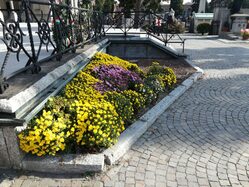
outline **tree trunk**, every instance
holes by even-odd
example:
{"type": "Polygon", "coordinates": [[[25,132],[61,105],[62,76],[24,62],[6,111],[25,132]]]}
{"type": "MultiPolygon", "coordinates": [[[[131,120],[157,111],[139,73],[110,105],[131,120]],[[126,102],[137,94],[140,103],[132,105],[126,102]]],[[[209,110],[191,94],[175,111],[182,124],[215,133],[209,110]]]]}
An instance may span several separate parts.
{"type": "Polygon", "coordinates": [[[144,0],[136,0],[135,5],[134,9],[135,8],[134,23],[134,28],[138,28],[139,26],[139,17],[141,9],[142,4],[144,0]]]}

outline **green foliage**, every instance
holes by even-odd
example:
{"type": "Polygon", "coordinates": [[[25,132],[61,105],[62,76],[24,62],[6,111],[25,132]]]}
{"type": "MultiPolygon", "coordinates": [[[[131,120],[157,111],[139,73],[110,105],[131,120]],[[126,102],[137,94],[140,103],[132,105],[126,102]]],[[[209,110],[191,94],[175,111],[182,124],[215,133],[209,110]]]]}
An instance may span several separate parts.
{"type": "Polygon", "coordinates": [[[144,0],[143,2],[143,6],[145,10],[152,10],[154,12],[161,12],[162,8],[160,4],[161,0],[144,0]]]}
{"type": "Polygon", "coordinates": [[[130,101],[130,100],[120,93],[113,91],[111,92],[106,92],[105,95],[105,100],[106,100],[112,104],[115,108],[120,117],[123,119],[126,124],[131,122],[134,118],[134,110],[131,102],[130,101]]]}
{"type": "Polygon", "coordinates": [[[115,0],[105,0],[103,6],[103,12],[112,12],[113,11],[114,1],[115,0]]]}
{"type": "Polygon", "coordinates": [[[184,33],[185,31],[185,26],[180,22],[179,21],[175,21],[174,23],[169,25],[168,28],[168,32],[171,33],[175,33],[179,34],[180,33],[184,33]]]}
{"type": "Polygon", "coordinates": [[[105,0],[95,0],[95,3],[94,10],[99,11],[103,11],[104,4],[105,0]]]}
{"type": "Polygon", "coordinates": [[[172,8],[175,12],[175,16],[177,16],[182,15],[183,11],[183,0],[171,0],[170,4],[170,8],[172,8]]]}
{"type": "Polygon", "coordinates": [[[192,11],[197,12],[198,12],[200,0],[193,0],[192,3],[193,1],[192,7],[191,5],[192,11]]]}
{"type": "Polygon", "coordinates": [[[242,7],[243,8],[249,8],[249,0],[243,0],[242,7]]]}
{"type": "Polygon", "coordinates": [[[145,104],[148,105],[155,101],[157,99],[157,95],[149,86],[142,84],[137,84],[139,85],[135,85],[135,91],[141,94],[142,94],[142,95],[145,99],[145,104]]]}
{"type": "Polygon", "coordinates": [[[154,93],[158,95],[158,94],[163,92],[165,88],[165,85],[163,81],[161,76],[157,75],[149,75],[149,76],[145,78],[144,83],[147,86],[152,90],[153,90],[154,93]]]}
{"type": "Polygon", "coordinates": [[[113,11],[114,1],[115,0],[96,0],[95,3],[94,10],[106,12],[111,12],[113,11]]]}
{"type": "Polygon", "coordinates": [[[198,25],[197,28],[197,32],[202,34],[203,35],[205,34],[203,33],[208,33],[210,31],[210,27],[211,27],[209,23],[202,23],[198,25]]]}
{"type": "Polygon", "coordinates": [[[139,110],[145,107],[146,100],[145,99],[142,94],[139,93],[135,91],[131,90],[126,90],[122,92],[121,92],[123,96],[125,96],[132,104],[134,111],[135,114],[138,113],[139,110]]]}
{"type": "Polygon", "coordinates": [[[164,87],[169,88],[167,89],[171,89],[174,85],[177,82],[175,73],[174,72],[171,68],[167,67],[165,67],[161,66],[158,62],[153,62],[151,66],[150,66],[148,71],[147,74],[147,75],[151,76],[152,75],[160,76],[160,78],[163,82],[164,83],[164,87]]]}
{"type": "Polygon", "coordinates": [[[47,111],[51,111],[54,115],[54,116],[58,118],[58,117],[62,117],[66,114],[64,113],[68,113],[69,109],[69,106],[71,101],[65,98],[65,97],[60,96],[56,96],[51,98],[50,98],[47,103],[46,102],[45,108],[47,111]]]}
{"type": "Polygon", "coordinates": [[[241,8],[243,1],[244,0],[233,0],[229,6],[230,8],[231,14],[234,14],[239,12],[241,8]]]}
{"type": "Polygon", "coordinates": [[[134,0],[119,0],[120,3],[119,6],[124,8],[122,9],[125,11],[125,15],[126,17],[130,17],[130,12],[132,8],[133,10],[135,3],[134,5],[134,0]]]}
{"type": "Polygon", "coordinates": [[[157,62],[152,62],[152,64],[149,68],[147,74],[148,75],[153,75],[164,74],[164,70],[163,66],[162,66],[157,62]]]}

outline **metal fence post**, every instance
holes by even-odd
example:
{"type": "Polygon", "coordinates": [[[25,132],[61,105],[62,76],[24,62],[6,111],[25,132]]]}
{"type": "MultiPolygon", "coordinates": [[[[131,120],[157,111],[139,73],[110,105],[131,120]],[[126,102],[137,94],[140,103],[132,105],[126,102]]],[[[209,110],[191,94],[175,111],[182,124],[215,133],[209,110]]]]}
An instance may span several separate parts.
{"type": "Polygon", "coordinates": [[[37,61],[38,57],[36,55],[35,49],[33,36],[31,22],[31,18],[29,14],[29,0],[23,0],[23,3],[25,14],[27,25],[28,32],[29,36],[30,43],[32,55],[32,57],[27,64],[28,65],[32,63],[33,66],[31,70],[32,70],[32,73],[37,73],[42,69],[37,65],[37,61]]]}

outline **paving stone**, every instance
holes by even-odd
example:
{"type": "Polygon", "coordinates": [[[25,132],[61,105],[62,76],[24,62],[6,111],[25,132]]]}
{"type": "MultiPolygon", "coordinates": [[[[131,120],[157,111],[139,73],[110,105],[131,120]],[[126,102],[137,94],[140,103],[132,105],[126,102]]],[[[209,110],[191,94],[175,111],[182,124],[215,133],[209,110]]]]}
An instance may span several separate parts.
{"type": "Polygon", "coordinates": [[[135,180],[144,180],[145,178],[145,174],[143,173],[136,173],[135,176],[135,180]]]}

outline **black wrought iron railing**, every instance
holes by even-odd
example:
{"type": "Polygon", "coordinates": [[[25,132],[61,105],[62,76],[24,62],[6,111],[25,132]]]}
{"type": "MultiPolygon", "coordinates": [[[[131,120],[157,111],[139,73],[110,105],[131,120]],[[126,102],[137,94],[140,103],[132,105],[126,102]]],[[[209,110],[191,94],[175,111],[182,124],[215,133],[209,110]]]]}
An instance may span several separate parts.
{"type": "MultiPolygon", "coordinates": [[[[103,25],[103,29],[105,34],[114,34],[118,35],[123,34],[124,36],[136,34],[144,34],[152,36],[163,42],[166,45],[172,43],[177,43],[182,45],[182,53],[184,53],[184,47],[185,41],[180,35],[179,29],[177,29],[172,21],[169,21],[169,18],[162,15],[158,14],[148,11],[141,11],[139,12],[118,12],[104,13],[103,25]]],[[[180,21],[177,26],[179,27],[180,21]]]]}
{"type": "Polygon", "coordinates": [[[144,33],[148,36],[153,36],[160,40],[166,45],[169,43],[178,43],[182,44],[184,53],[184,41],[178,33],[169,32],[169,21],[162,16],[151,12],[115,12],[103,13],[96,11],[80,8],[72,7],[68,4],[56,4],[54,0],[49,0],[46,2],[31,0],[17,0],[22,3],[20,7],[17,11],[11,10],[6,10],[5,13],[6,18],[4,20],[0,19],[0,32],[2,29],[2,35],[0,34],[2,41],[0,44],[1,54],[4,50],[4,55],[0,54],[0,93],[4,92],[8,85],[6,80],[23,71],[30,69],[32,73],[37,73],[41,70],[40,63],[56,58],[59,61],[66,52],[75,52],[78,47],[83,47],[85,44],[105,35],[116,34],[126,36],[133,34],[140,34],[144,33]],[[33,8],[38,5],[41,10],[46,10],[43,12],[33,8]],[[6,68],[7,64],[11,66],[11,70],[6,68]],[[22,59],[19,64],[14,62],[21,60],[22,59]],[[14,17],[9,15],[14,12],[14,17]]]}
{"type": "MultiPolygon", "coordinates": [[[[79,8],[72,7],[65,4],[57,4],[52,0],[48,2],[44,2],[28,0],[22,0],[20,9],[16,12],[15,12],[16,18],[9,18],[5,20],[0,19],[2,34],[1,38],[4,44],[0,44],[1,49],[6,48],[6,52],[3,59],[1,59],[2,63],[0,68],[0,93],[3,93],[8,86],[5,80],[22,71],[29,69],[34,73],[38,73],[41,69],[39,65],[42,62],[47,61],[53,58],[60,60],[63,54],[69,51],[74,52],[77,47],[81,47],[86,43],[102,35],[101,30],[102,25],[100,21],[102,17],[100,12],[79,8]],[[20,61],[20,57],[27,60],[24,64],[19,65],[6,73],[6,66],[9,61],[13,61],[13,53],[16,57],[17,61],[20,61]],[[42,11],[38,14],[31,8],[35,5],[38,5],[47,11],[45,15],[42,11]]],[[[6,11],[6,15],[7,15],[14,11],[6,11]]]]}

